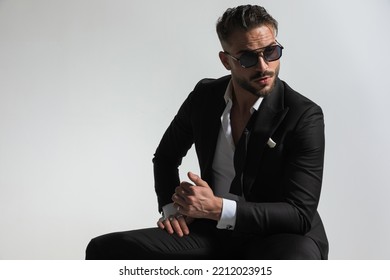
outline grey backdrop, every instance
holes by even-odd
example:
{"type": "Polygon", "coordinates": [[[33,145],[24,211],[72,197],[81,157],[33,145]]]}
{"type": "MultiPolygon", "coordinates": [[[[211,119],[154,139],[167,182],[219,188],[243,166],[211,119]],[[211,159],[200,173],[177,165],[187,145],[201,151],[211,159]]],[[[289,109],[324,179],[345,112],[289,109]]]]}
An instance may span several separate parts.
{"type": "MultiPolygon", "coordinates": [[[[205,77],[217,77],[228,74],[218,60],[219,43],[214,30],[216,20],[227,7],[239,5],[243,1],[177,0],[154,1],[136,0],[0,0],[0,259],[83,259],[85,246],[92,237],[109,232],[154,226],[158,216],[153,184],[151,158],[162,134],[182,102],[198,80],[205,77]]],[[[280,24],[279,41],[285,46],[280,76],[294,88],[322,106],[326,122],[326,161],[322,196],[319,209],[329,234],[331,259],[390,259],[389,173],[390,139],[388,110],[390,105],[389,74],[390,54],[390,0],[353,1],[311,1],[247,1],[264,5],[280,24]]],[[[183,180],[187,170],[199,171],[192,149],[182,167],[183,180]]]]}

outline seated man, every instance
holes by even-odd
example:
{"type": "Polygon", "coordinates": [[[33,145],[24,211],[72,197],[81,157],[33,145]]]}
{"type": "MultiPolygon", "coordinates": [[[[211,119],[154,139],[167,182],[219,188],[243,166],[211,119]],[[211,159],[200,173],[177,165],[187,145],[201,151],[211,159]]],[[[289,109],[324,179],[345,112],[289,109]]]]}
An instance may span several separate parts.
{"type": "Polygon", "coordinates": [[[159,208],[163,215],[157,223],[159,227],[107,234],[93,239],[88,246],[86,258],[93,259],[328,259],[328,241],[317,208],[319,202],[322,182],[324,153],[324,124],[322,109],[313,102],[296,92],[278,77],[283,47],[276,39],[278,28],[277,21],[261,6],[244,5],[227,10],[217,22],[217,33],[223,50],[218,54],[221,62],[231,75],[216,79],[202,79],[184,102],[163,136],[153,159],[156,190],[159,208]],[[179,182],[178,168],[191,145],[194,143],[202,176],[188,172],[188,181],[179,182]]]}

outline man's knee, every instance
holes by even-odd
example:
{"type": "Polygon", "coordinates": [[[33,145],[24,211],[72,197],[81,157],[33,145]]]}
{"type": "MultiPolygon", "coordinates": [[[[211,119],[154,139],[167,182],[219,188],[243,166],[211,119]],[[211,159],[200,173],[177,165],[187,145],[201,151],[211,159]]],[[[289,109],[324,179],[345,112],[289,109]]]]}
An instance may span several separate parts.
{"type": "Polygon", "coordinates": [[[86,249],[86,260],[94,260],[131,259],[132,255],[139,257],[139,245],[136,239],[136,231],[132,232],[119,232],[102,235],[92,239],[89,243],[86,249]]]}
{"type": "Polygon", "coordinates": [[[110,247],[109,241],[108,243],[106,237],[110,235],[102,235],[104,236],[99,236],[92,239],[88,244],[86,250],[86,260],[105,260],[110,259],[109,254],[109,250],[106,249],[110,247]]]}
{"type": "Polygon", "coordinates": [[[171,235],[164,231],[158,228],[149,228],[122,232],[112,233],[97,237],[91,240],[87,247],[86,254],[86,259],[101,259],[108,260],[112,259],[116,260],[129,259],[185,259],[204,258],[210,253],[212,246],[212,240],[206,236],[192,232],[189,236],[179,237],[175,234],[171,235]]]}

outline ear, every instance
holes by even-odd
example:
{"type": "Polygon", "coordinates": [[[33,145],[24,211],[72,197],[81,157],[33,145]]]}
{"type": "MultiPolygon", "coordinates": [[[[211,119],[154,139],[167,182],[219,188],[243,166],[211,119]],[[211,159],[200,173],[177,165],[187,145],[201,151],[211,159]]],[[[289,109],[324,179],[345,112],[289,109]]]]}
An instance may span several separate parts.
{"type": "Polygon", "coordinates": [[[231,69],[230,63],[229,62],[228,57],[225,53],[221,51],[220,53],[219,51],[219,57],[222,63],[226,69],[230,71],[231,69]]]}

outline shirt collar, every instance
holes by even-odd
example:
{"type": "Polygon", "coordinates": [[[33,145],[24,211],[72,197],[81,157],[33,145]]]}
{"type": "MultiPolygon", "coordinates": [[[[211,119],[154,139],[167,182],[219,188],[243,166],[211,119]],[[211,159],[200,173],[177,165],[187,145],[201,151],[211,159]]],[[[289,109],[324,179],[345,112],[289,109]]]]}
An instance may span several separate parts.
{"type": "MultiPolygon", "coordinates": [[[[233,92],[233,88],[232,81],[230,80],[225,92],[224,97],[226,104],[232,104],[233,102],[232,98],[233,92]]],[[[258,111],[259,108],[263,99],[263,97],[259,97],[253,105],[251,109],[250,108],[250,112],[252,115],[254,111],[258,111]]]]}

